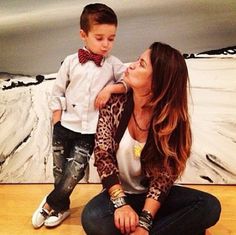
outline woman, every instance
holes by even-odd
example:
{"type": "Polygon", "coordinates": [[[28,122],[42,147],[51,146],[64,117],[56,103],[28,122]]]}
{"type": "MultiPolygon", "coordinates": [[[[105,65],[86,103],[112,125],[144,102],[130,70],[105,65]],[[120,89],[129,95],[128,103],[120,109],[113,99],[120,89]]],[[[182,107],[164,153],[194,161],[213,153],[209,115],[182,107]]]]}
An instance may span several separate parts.
{"type": "Polygon", "coordinates": [[[95,165],[101,178],[104,190],[85,206],[82,216],[82,222],[85,232],[89,235],[113,235],[120,234],[143,235],[149,234],[162,235],[204,235],[206,229],[218,221],[221,209],[219,201],[213,196],[207,193],[184,187],[173,185],[175,181],[183,172],[190,153],[192,140],[188,110],[187,94],[188,74],[186,63],[182,55],[175,49],[163,43],[155,42],[140,57],[135,63],[131,64],[125,73],[124,80],[131,89],[127,95],[114,95],[106,106],[100,112],[95,144],[95,165]]]}

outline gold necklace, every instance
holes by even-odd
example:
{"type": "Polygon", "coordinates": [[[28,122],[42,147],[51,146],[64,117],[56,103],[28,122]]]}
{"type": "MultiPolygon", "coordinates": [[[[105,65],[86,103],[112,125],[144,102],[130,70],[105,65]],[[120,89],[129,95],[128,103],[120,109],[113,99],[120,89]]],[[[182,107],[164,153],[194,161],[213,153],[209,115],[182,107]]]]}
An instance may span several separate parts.
{"type": "Polygon", "coordinates": [[[139,130],[145,132],[149,130],[149,128],[147,128],[145,129],[140,127],[136,119],[134,112],[132,114],[134,121],[136,125],[139,130]]]}

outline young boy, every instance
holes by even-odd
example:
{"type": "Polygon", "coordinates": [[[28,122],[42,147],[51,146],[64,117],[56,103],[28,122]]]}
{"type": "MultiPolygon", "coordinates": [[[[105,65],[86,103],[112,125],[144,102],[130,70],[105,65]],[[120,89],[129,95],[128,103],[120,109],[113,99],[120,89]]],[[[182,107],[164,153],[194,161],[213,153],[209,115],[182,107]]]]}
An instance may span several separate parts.
{"type": "Polygon", "coordinates": [[[79,49],[78,53],[66,57],[58,73],[52,93],[53,99],[52,105],[54,130],[53,131],[53,159],[54,163],[53,172],[55,180],[54,189],[49,195],[45,197],[33,215],[32,219],[32,223],[35,228],[40,228],[43,224],[47,227],[53,227],[58,225],[69,216],[70,201],[69,197],[77,184],[83,177],[91,154],[92,154],[94,145],[94,138],[98,117],[98,109],[104,106],[112,93],[122,93],[127,91],[127,87],[121,79],[123,73],[126,68],[122,62],[115,57],[107,55],[112,49],[116,34],[117,24],[117,17],[113,10],[104,4],[95,3],[87,5],[82,12],[80,19],[80,34],[85,46],[83,49],[79,49]]]}

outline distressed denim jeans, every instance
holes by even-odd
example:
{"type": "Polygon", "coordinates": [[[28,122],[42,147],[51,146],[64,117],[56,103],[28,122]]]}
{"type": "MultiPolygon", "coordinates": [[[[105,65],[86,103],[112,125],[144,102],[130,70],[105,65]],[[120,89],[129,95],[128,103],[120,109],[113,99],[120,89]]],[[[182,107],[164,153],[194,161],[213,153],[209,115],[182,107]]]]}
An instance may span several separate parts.
{"type": "MultiPolygon", "coordinates": [[[[221,205],[217,198],[210,194],[193,189],[179,186],[173,186],[171,189],[169,194],[159,210],[153,221],[153,225],[151,230],[148,234],[153,235],[204,235],[207,228],[213,226],[218,221],[221,210],[221,205]]],[[[121,235],[120,231],[115,227],[114,220],[114,207],[106,190],[91,199],[85,207],[82,213],[82,225],[87,235],[121,235]]],[[[127,194],[127,200],[132,208],[139,214],[144,206],[146,195],[144,194],[127,194]]]]}
{"type": "Polygon", "coordinates": [[[79,181],[84,177],[87,166],[94,147],[94,134],[83,134],[74,132],[68,129],[63,127],[59,121],[54,127],[53,134],[53,172],[55,180],[54,186],[54,190],[48,195],[47,199],[47,203],[55,210],[60,212],[69,209],[70,205],[70,196],[73,190],[79,181]]]}

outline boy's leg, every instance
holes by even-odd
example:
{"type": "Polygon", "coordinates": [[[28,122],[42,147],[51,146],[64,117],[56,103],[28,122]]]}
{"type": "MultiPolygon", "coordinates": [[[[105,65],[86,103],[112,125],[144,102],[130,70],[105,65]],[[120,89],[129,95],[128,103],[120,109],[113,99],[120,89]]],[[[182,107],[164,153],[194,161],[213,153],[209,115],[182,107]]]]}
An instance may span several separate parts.
{"type": "MultiPolygon", "coordinates": [[[[70,142],[68,138],[68,132],[71,132],[70,131],[63,127],[59,121],[54,127],[53,130],[53,141],[52,139],[53,145],[53,171],[55,183],[54,184],[56,189],[56,185],[60,182],[62,176],[65,169],[66,161],[67,163],[66,157],[69,153],[70,142]]],[[[32,223],[35,228],[38,228],[42,226],[50,214],[51,212],[51,206],[48,202],[47,197],[44,197],[44,198],[34,213],[32,217],[32,223]]],[[[60,197],[60,194],[56,196],[60,197]]]]}
{"type": "Polygon", "coordinates": [[[73,190],[77,184],[83,177],[85,173],[85,170],[88,165],[89,158],[92,153],[94,146],[94,135],[86,135],[78,134],[73,141],[72,148],[65,167],[64,173],[59,182],[54,189],[47,199],[48,204],[56,211],[65,211],[69,209],[70,203],[69,198],[73,190]]]}
{"type": "Polygon", "coordinates": [[[69,138],[68,139],[69,133],[70,131],[65,128],[58,122],[54,127],[53,132],[53,139],[52,143],[53,149],[53,168],[54,182],[55,186],[59,183],[64,173],[65,168],[67,161],[67,157],[69,156],[71,147],[71,142],[69,138]]]}

